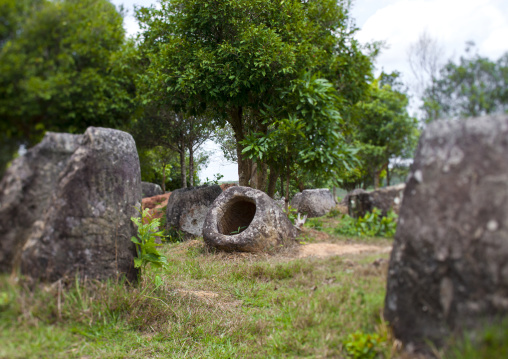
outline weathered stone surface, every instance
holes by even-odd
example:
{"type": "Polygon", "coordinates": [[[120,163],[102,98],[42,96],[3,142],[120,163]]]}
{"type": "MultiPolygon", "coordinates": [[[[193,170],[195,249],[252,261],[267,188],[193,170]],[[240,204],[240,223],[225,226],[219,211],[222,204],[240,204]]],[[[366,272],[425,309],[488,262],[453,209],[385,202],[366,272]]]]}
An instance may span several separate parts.
{"type": "Polygon", "coordinates": [[[201,236],[205,219],[210,207],[214,201],[222,192],[221,186],[215,185],[209,186],[205,185],[203,186],[180,189],[173,191],[167,203],[166,216],[166,223],[168,229],[176,228],[183,232],[190,237],[201,236]]]}
{"type": "MultiPolygon", "coordinates": [[[[290,204],[294,209],[298,210],[298,208],[300,204],[303,197],[302,192],[297,192],[292,199],[290,204]]],[[[283,202],[282,203],[282,208],[284,208],[284,204],[285,202],[283,202]]],[[[284,201],[285,201],[285,198],[283,196],[281,199],[283,199],[284,198],[284,201]]]]}
{"type": "Polygon", "coordinates": [[[385,304],[385,317],[392,325],[397,338],[414,348],[424,351],[426,339],[440,346],[451,333],[467,328],[473,331],[485,321],[508,313],[508,115],[457,121],[431,123],[423,132],[404,194],[394,246],[390,261],[385,304]]]}
{"type": "Polygon", "coordinates": [[[142,198],[147,198],[156,196],[164,194],[161,188],[158,184],[156,184],[142,181],[141,183],[142,193],[142,198]]]}
{"type": "Polygon", "coordinates": [[[134,205],[140,205],[141,197],[141,189],[139,161],[134,141],[130,135],[121,131],[90,127],[80,139],[75,149],[60,172],[53,191],[42,216],[36,219],[22,248],[20,258],[21,273],[43,280],[54,281],[66,276],[73,276],[78,272],[83,277],[100,279],[115,278],[119,275],[124,275],[131,281],[136,280],[137,274],[133,266],[135,248],[130,239],[136,232],[135,226],[130,222],[130,217],[138,215],[134,205]]]}
{"type": "Polygon", "coordinates": [[[224,191],[229,188],[231,187],[238,186],[238,184],[236,183],[224,183],[220,185],[220,186],[222,190],[223,191],[224,191]]]}
{"type": "Polygon", "coordinates": [[[357,188],[347,193],[344,197],[339,204],[343,205],[348,206],[349,202],[349,198],[354,195],[356,195],[362,193],[366,193],[367,191],[363,189],[359,188],[357,188]]]}
{"type": "Polygon", "coordinates": [[[393,210],[395,213],[399,213],[399,210],[402,200],[405,184],[397,185],[379,189],[369,192],[362,190],[356,190],[352,193],[348,194],[348,211],[350,216],[356,218],[363,217],[367,212],[371,212],[375,207],[381,210],[383,216],[386,216],[389,210],[393,210]]]}
{"type": "Polygon", "coordinates": [[[207,245],[225,251],[260,252],[273,250],[280,246],[292,244],[298,232],[278,205],[268,195],[261,191],[247,187],[238,186],[227,189],[216,199],[207,215],[203,229],[203,237],[207,245]]]}
{"type": "Polygon", "coordinates": [[[25,155],[14,160],[11,166],[6,172],[0,184],[0,272],[7,272],[11,270],[15,262],[19,266],[19,255],[21,250],[32,230],[32,226],[36,220],[41,219],[49,207],[51,195],[54,191],[57,185],[60,173],[66,165],[71,155],[78,147],[82,136],[68,134],[48,132],[40,143],[27,151],[25,155]]]}
{"type": "Polygon", "coordinates": [[[320,217],[326,215],[331,209],[335,207],[335,202],[333,196],[329,190],[330,189],[307,189],[295,195],[291,203],[291,207],[295,208],[298,212],[303,214],[307,214],[308,218],[315,217],[320,217]]]}

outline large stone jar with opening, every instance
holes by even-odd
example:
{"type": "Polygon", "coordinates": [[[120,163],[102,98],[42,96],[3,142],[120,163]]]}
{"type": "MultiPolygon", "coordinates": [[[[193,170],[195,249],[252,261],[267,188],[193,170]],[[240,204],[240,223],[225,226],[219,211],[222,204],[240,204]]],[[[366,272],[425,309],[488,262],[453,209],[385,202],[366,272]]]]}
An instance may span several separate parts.
{"type": "Polygon", "coordinates": [[[272,250],[295,243],[294,238],[298,235],[298,230],[291,222],[273,199],[261,191],[247,187],[234,186],[224,191],[213,203],[207,215],[203,228],[203,237],[207,246],[226,251],[260,252],[272,250]]]}

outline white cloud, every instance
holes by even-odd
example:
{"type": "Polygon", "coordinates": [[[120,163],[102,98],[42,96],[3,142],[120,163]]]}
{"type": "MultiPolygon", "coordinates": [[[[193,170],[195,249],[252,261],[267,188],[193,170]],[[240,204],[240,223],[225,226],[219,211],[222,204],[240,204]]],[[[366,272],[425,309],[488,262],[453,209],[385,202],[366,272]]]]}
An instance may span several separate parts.
{"type": "MultiPolygon", "coordinates": [[[[358,38],[362,43],[374,40],[384,40],[391,47],[382,53],[378,60],[379,68],[384,67],[385,71],[399,70],[408,74],[407,57],[407,50],[411,43],[415,43],[422,31],[427,31],[431,36],[437,38],[445,49],[447,57],[463,53],[465,42],[471,40],[476,43],[481,54],[495,59],[508,50],[508,21],[507,6],[496,0],[398,0],[380,8],[366,20],[358,34],[358,38]]],[[[365,0],[357,4],[372,3],[372,0],[365,0]]]]}

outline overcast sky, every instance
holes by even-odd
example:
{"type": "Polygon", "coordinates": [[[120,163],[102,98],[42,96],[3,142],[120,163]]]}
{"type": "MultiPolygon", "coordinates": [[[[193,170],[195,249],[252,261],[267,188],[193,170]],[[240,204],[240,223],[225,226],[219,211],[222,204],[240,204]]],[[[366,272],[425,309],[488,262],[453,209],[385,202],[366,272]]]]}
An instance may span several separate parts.
{"type": "MultiPolygon", "coordinates": [[[[354,0],[352,15],[360,29],[356,37],[363,43],[382,40],[387,44],[388,48],[384,49],[377,61],[376,65],[378,72],[382,69],[386,72],[397,70],[402,73],[404,81],[409,82],[411,77],[407,60],[407,50],[412,43],[416,42],[421,33],[425,31],[438,41],[443,47],[447,58],[453,57],[457,59],[464,51],[466,41],[474,41],[480,54],[495,60],[508,50],[508,0],[354,0]]],[[[203,181],[206,177],[212,178],[214,174],[220,172],[225,176],[222,180],[238,180],[236,165],[225,166],[220,156],[215,155],[211,165],[200,173],[200,177],[203,181]]],[[[124,24],[129,34],[133,35],[139,30],[133,16],[133,5],[149,6],[158,2],[147,0],[112,0],[116,5],[122,4],[129,11],[124,24]]]]}

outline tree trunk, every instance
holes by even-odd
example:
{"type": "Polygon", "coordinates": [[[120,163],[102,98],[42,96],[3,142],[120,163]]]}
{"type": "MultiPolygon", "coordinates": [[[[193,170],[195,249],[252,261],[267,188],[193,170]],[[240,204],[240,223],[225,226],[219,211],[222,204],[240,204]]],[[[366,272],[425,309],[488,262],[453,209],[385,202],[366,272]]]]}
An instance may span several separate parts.
{"type": "Polygon", "coordinates": [[[242,153],[244,146],[240,142],[244,140],[244,131],[242,111],[243,111],[242,107],[233,107],[229,112],[230,116],[229,120],[231,125],[233,129],[236,142],[236,146],[238,162],[238,166],[239,186],[248,186],[250,177],[250,168],[248,159],[245,159],[242,153]]]}
{"type": "Polygon", "coordinates": [[[270,167],[269,179],[268,184],[267,194],[272,198],[274,197],[275,192],[276,188],[276,184],[278,176],[279,176],[279,172],[277,171],[272,167],[270,167]]]}
{"type": "Polygon", "coordinates": [[[182,187],[180,188],[187,188],[187,178],[186,171],[185,152],[185,146],[182,142],[181,144],[179,153],[180,157],[181,173],[181,177],[182,187]]]}
{"type": "Polygon", "coordinates": [[[379,183],[380,171],[376,171],[375,173],[374,171],[373,180],[373,185],[375,190],[379,188],[379,183]]]}
{"type": "Polygon", "coordinates": [[[194,156],[193,158],[194,152],[193,147],[191,144],[189,147],[189,177],[190,187],[194,187],[194,156]]]}
{"type": "Polygon", "coordinates": [[[289,158],[287,159],[286,168],[286,182],[285,207],[286,213],[288,213],[289,203],[289,190],[290,174],[290,170],[289,158]]]}
{"type": "MultiPolygon", "coordinates": [[[[268,165],[264,162],[263,162],[259,160],[257,162],[256,184],[255,188],[262,191],[266,191],[267,189],[268,173],[268,165]]],[[[258,130],[264,134],[267,135],[268,131],[268,128],[267,124],[266,124],[261,121],[259,121],[260,123],[258,124],[259,128],[258,130]]],[[[260,115],[259,114],[259,111],[258,111],[256,116],[260,115]]]]}
{"type": "Polygon", "coordinates": [[[258,185],[257,178],[258,167],[256,162],[252,162],[250,168],[250,172],[249,170],[250,176],[249,183],[252,188],[254,188],[258,189],[258,185]]]}
{"type": "Polygon", "coordinates": [[[163,175],[161,188],[162,188],[163,193],[167,192],[165,190],[165,189],[166,171],[166,164],[167,163],[163,162],[163,166],[162,175],[163,175]]]}
{"type": "Polygon", "coordinates": [[[297,180],[298,188],[300,192],[304,192],[303,191],[305,188],[304,182],[303,182],[301,178],[297,180]]]}
{"type": "Polygon", "coordinates": [[[284,187],[284,181],[285,179],[284,172],[283,170],[280,176],[280,190],[281,188],[280,195],[282,197],[284,197],[284,192],[285,194],[284,187]]]}
{"type": "Polygon", "coordinates": [[[389,166],[387,166],[386,171],[386,182],[388,188],[390,185],[390,173],[389,166]]]}
{"type": "Polygon", "coordinates": [[[386,169],[387,169],[388,163],[385,163],[380,169],[376,171],[374,171],[373,175],[374,189],[378,189],[379,188],[380,178],[381,172],[386,169]]]}
{"type": "Polygon", "coordinates": [[[261,163],[258,163],[256,177],[257,184],[256,188],[259,190],[263,191],[263,192],[267,190],[268,168],[267,164],[263,162],[259,162],[261,163]]]}
{"type": "Polygon", "coordinates": [[[337,191],[336,186],[333,186],[333,194],[334,202],[337,204],[338,203],[337,198],[337,191]]]}

